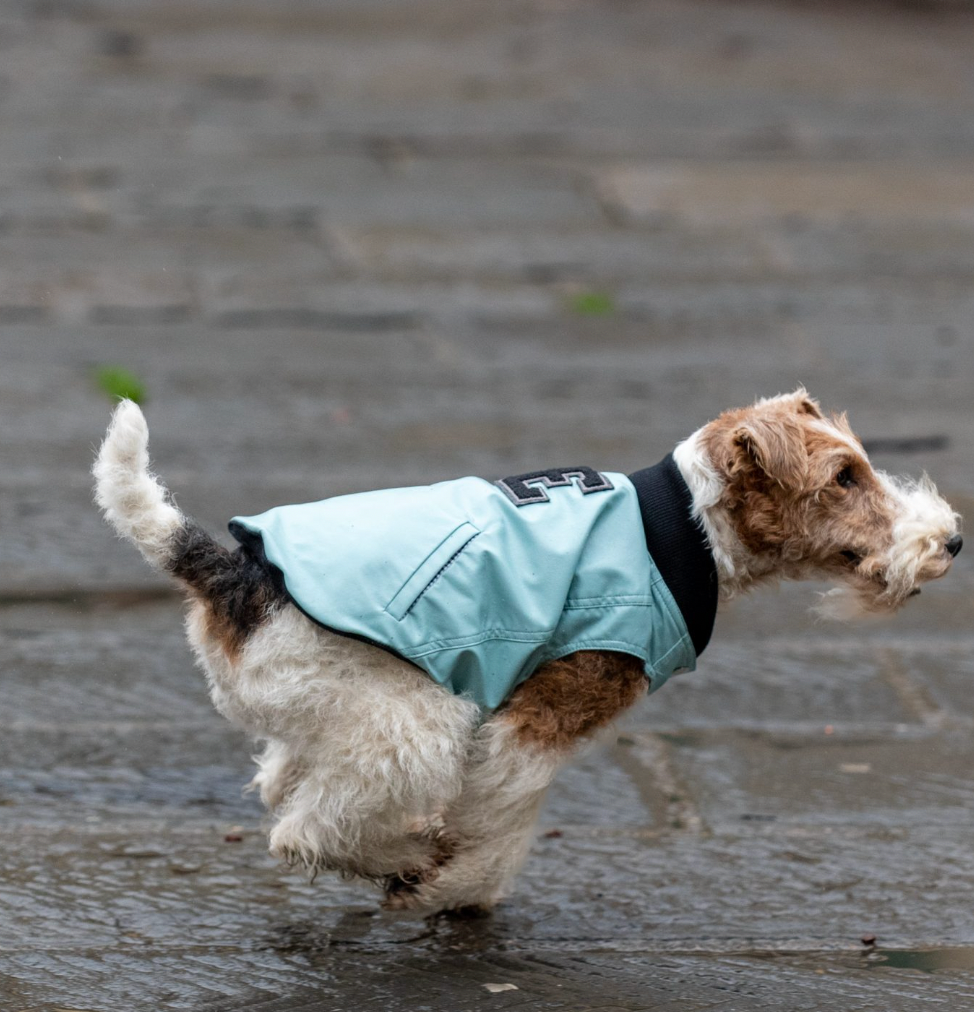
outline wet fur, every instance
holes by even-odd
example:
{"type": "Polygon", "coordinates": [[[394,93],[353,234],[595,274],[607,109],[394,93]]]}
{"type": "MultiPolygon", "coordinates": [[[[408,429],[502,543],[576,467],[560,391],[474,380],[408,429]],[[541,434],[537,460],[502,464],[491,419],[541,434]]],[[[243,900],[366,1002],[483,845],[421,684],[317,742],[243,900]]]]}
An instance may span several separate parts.
{"type": "MultiPolygon", "coordinates": [[[[419,911],[489,909],[504,895],[529,848],[537,812],[557,769],[646,691],[641,662],[624,654],[584,651],[540,667],[497,712],[484,713],[470,700],[452,695],[416,667],[377,647],[318,627],[293,606],[260,564],[243,549],[230,552],[177,510],[149,469],[146,422],[135,404],[121,403],[95,464],[96,499],[119,534],[132,540],[151,564],[174,575],[190,594],[187,630],[218,710],[263,743],[253,785],[274,817],[269,849],[286,862],[360,877],[381,885],[387,907],[419,911]]],[[[928,482],[908,483],[874,471],[843,415],[826,418],[803,389],[722,415],[680,444],[674,454],[715,557],[722,601],[730,600],[757,584],[782,578],[827,577],[839,584],[833,603],[843,613],[896,610],[924,582],[945,574],[951,564],[944,543],[957,532],[959,519],[928,482]],[[857,479],[853,489],[836,486],[836,472],[854,467],[857,479]]]]}

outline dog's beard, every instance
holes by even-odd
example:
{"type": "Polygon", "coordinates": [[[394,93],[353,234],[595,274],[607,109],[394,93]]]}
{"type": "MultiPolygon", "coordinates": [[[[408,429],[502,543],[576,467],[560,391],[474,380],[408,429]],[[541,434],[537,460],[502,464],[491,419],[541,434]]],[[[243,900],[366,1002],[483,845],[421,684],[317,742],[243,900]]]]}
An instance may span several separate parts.
{"type": "Polygon", "coordinates": [[[893,525],[891,542],[885,549],[865,558],[857,565],[855,574],[821,596],[816,612],[824,618],[842,621],[893,613],[918,594],[922,585],[945,575],[950,569],[952,560],[945,551],[945,540],[958,529],[960,518],[939,495],[931,482],[925,477],[918,481],[891,477],[878,472],[897,507],[898,517],[893,525]]]}
{"type": "Polygon", "coordinates": [[[899,609],[906,599],[885,601],[882,595],[865,592],[860,588],[848,585],[839,585],[821,594],[814,610],[819,617],[831,621],[846,622],[888,614],[899,609]]]}
{"type": "Polygon", "coordinates": [[[920,592],[923,584],[942,577],[950,568],[950,561],[945,555],[942,543],[927,540],[920,549],[916,544],[908,551],[889,560],[888,564],[869,578],[865,576],[838,585],[821,595],[815,610],[820,617],[837,621],[848,621],[891,614],[897,611],[920,592]]]}

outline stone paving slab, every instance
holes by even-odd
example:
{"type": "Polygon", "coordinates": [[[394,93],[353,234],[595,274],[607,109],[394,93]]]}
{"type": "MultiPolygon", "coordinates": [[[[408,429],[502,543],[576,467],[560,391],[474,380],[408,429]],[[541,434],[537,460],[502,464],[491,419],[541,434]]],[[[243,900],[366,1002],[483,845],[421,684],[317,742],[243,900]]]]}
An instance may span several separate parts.
{"type": "Polygon", "coordinates": [[[79,609],[66,605],[13,606],[0,610],[0,660],[4,673],[3,723],[6,727],[54,725],[61,721],[90,723],[163,721],[176,726],[205,716],[208,699],[202,675],[194,670],[191,654],[182,629],[180,605],[175,598],[160,605],[79,609]]]}
{"type": "Polygon", "coordinates": [[[164,1008],[199,1008],[222,995],[234,995],[239,1007],[273,998],[388,1002],[384,1007],[404,1008],[416,999],[408,982],[409,968],[423,965],[429,975],[424,1000],[485,1001],[483,982],[515,982],[528,1006],[580,1008],[670,1008],[722,1008],[708,988],[721,988],[729,1008],[873,1008],[883,1000],[911,1010],[949,995],[962,1002],[971,979],[964,973],[937,979],[887,971],[857,955],[859,933],[877,931],[892,959],[899,940],[931,932],[940,943],[970,934],[969,876],[959,858],[967,846],[954,834],[873,834],[774,839],[760,834],[709,841],[563,837],[544,846],[529,866],[519,896],[486,922],[422,924],[378,915],[358,892],[328,880],[311,886],[272,867],[256,834],[239,844],[223,844],[217,834],[183,833],[174,835],[25,838],[24,859],[5,860],[7,911],[2,971],[34,997],[71,993],[76,1008],[115,1009],[134,999],[164,1008]],[[893,867],[888,859],[912,843],[952,873],[949,889],[929,866],[893,867]],[[581,883],[569,870],[596,856],[606,869],[627,873],[601,894],[599,878],[581,883]],[[760,954],[770,941],[798,955],[765,963],[718,954],[743,949],[760,954]],[[534,963],[550,967],[571,990],[564,997],[525,974],[534,963]],[[25,944],[17,933],[26,903],[33,931],[43,927],[43,945],[25,944]],[[744,874],[753,887],[754,903],[742,905],[736,882],[744,874]],[[711,952],[718,956],[665,956],[666,950],[711,952]],[[551,893],[551,874],[567,874],[557,896],[551,893]],[[595,1002],[597,985],[609,999],[609,1006],[595,1002]],[[404,985],[387,975],[406,973],[404,985]],[[815,980],[822,968],[831,979],[815,980]]]}
{"type": "MultiPolygon", "coordinates": [[[[657,726],[671,725],[680,728],[721,725],[741,728],[788,724],[814,727],[819,733],[826,725],[913,725],[919,716],[884,677],[881,654],[861,650],[861,641],[823,637],[819,644],[812,639],[797,642],[784,636],[772,639],[749,637],[742,622],[733,640],[718,637],[693,673],[675,679],[645,704],[643,719],[657,726]]],[[[789,622],[794,627],[800,626],[804,617],[800,610],[789,622]]],[[[815,632],[811,622],[807,633],[815,632]]]]}
{"type": "MultiPolygon", "coordinates": [[[[779,947],[786,950],[840,951],[859,946],[862,933],[874,932],[886,947],[965,944],[972,929],[971,899],[974,881],[963,827],[772,829],[754,825],[732,833],[703,834],[566,827],[558,838],[540,838],[515,894],[501,906],[483,933],[494,945],[515,951],[685,951],[722,952],[779,947]],[[912,848],[923,853],[926,860],[905,866],[898,857],[912,848]]],[[[28,953],[114,945],[125,940],[166,947],[222,944],[257,949],[276,926],[304,924],[341,941],[343,924],[358,917],[357,938],[372,948],[403,944],[429,928],[414,919],[378,913],[373,889],[324,875],[311,885],[301,873],[282,870],[266,853],[265,837],[253,822],[242,826],[243,843],[224,842],[229,826],[218,820],[167,824],[161,819],[129,825],[28,826],[5,832],[3,953],[28,953]]]]}
{"type": "Polygon", "coordinates": [[[671,756],[678,775],[687,783],[704,819],[709,825],[722,826],[743,820],[802,825],[871,824],[891,827],[918,822],[944,827],[953,824],[969,827],[971,795],[974,783],[971,778],[970,731],[920,736],[907,734],[871,733],[865,729],[833,734],[812,735],[751,732],[746,743],[731,732],[683,733],[666,736],[673,746],[671,756]]]}
{"type": "Polygon", "coordinates": [[[337,251],[357,270],[390,282],[462,279],[474,269],[478,277],[496,283],[526,280],[537,282],[616,285],[622,282],[708,282],[716,278],[738,282],[772,277],[827,281],[901,278],[904,284],[913,286],[969,277],[973,269],[974,229],[957,220],[900,224],[887,218],[858,219],[855,231],[809,219],[762,222],[759,229],[752,220],[738,226],[701,219],[674,221],[660,214],[649,229],[634,228],[612,231],[594,228],[482,229],[475,236],[444,229],[329,225],[326,232],[337,251]],[[910,253],[908,271],[903,255],[910,253]]]}
{"type": "MultiPolygon", "coordinates": [[[[391,951],[363,954],[347,948],[322,949],[299,933],[296,942],[286,935],[275,952],[232,953],[200,949],[179,958],[168,952],[139,952],[126,959],[103,953],[83,953],[54,961],[56,971],[35,994],[58,995],[58,983],[75,981],[80,967],[102,982],[110,1004],[89,1005],[90,1010],[122,1006],[145,997],[142,980],[168,980],[156,1007],[231,1012],[244,1008],[270,1012],[340,1012],[347,1008],[403,1010],[437,1004],[464,1012],[481,1008],[561,1010],[576,1012],[733,1012],[764,1010],[844,1012],[890,1008],[910,1010],[969,1000],[972,975],[961,971],[937,975],[885,968],[854,956],[839,960],[821,956],[769,959],[650,956],[629,958],[600,955],[593,958],[442,953],[412,957],[391,951]],[[514,982],[514,988],[497,993],[486,986],[514,982]]],[[[23,1004],[23,1012],[46,1011],[51,1005],[23,1004]]],[[[24,959],[17,968],[20,975],[29,976],[31,962],[24,959]]]]}
{"type": "Polygon", "coordinates": [[[971,187],[972,166],[960,161],[938,166],[856,163],[820,163],[815,165],[740,161],[731,166],[720,164],[710,166],[670,164],[665,166],[627,167],[605,173],[601,182],[603,199],[614,205],[621,214],[652,221],[662,216],[673,216],[709,225],[758,225],[764,221],[793,216],[801,220],[839,222],[853,215],[857,222],[879,219],[886,223],[922,221],[974,222],[974,192],[971,187]]]}
{"type": "MultiPolygon", "coordinates": [[[[101,91],[113,100],[112,112],[138,125],[147,93],[161,105],[177,93],[174,81],[195,100],[181,108],[183,119],[208,121],[202,139],[212,145],[212,123],[225,128],[235,106],[249,136],[259,115],[286,136],[308,134],[325,150],[331,137],[415,136],[430,138],[448,152],[475,143],[522,152],[541,142],[572,151],[650,151],[659,157],[690,151],[705,158],[751,151],[766,156],[820,151],[924,154],[933,149],[970,151],[969,97],[962,71],[970,42],[953,25],[890,10],[879,34],[869,11],[805,10],[799,17],[769,17],[758,3],[719,13],[678,3],[613,10],[611,18],[582,4],[497,3],[480,16],[459,15],[446,4],[332,4],[295,14],[292,2],[272,17],[253,4],[227,18],[222,4],[137,5],[122,2],[53,7],[13,48],[25,61],[55,39],[73,55],[58,75],[32,73],[34,89],[12,89],[12,99],[23,117],[48,95],[52,114],[80,151],[103,152],[105,128],[89,139],[55,102],[73,73],[125,73],[125,89],[110,76],[101,91]]],[[[165,118],[155,136],[180,135],[165,118]]]]}

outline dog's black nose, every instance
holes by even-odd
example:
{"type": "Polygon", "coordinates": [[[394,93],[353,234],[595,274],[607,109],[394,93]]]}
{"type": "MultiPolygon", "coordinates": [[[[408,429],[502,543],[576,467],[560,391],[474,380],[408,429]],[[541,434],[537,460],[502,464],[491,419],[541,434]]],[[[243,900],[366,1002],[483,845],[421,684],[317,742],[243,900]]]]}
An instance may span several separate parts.
{"type": "Polygon", "coordinates": [[[952,557],[956,557],[963,545],[963,539],[960,534],[956,534],[948,539],[945,546],[947,550],[952,557]]]}

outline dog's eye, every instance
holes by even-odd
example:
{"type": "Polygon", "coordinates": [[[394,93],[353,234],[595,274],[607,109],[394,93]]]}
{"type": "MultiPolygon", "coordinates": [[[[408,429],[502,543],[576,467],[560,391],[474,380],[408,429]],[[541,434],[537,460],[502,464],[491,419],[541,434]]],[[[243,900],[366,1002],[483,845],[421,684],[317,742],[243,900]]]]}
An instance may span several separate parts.
{"type": "Polygon", "coordinates": [[[844,488],[848,488],[855,485],[856,483],[851,467],[847,466],[837,473],[835,480],[837,484],[844,488]]]}
{"type": "Polygon", "coordinates": [[[855,552],[851,550],[844,550],[840,552],[841,556],[851,563],[856,565],[860,560],[860,556],[855,552]]]}

